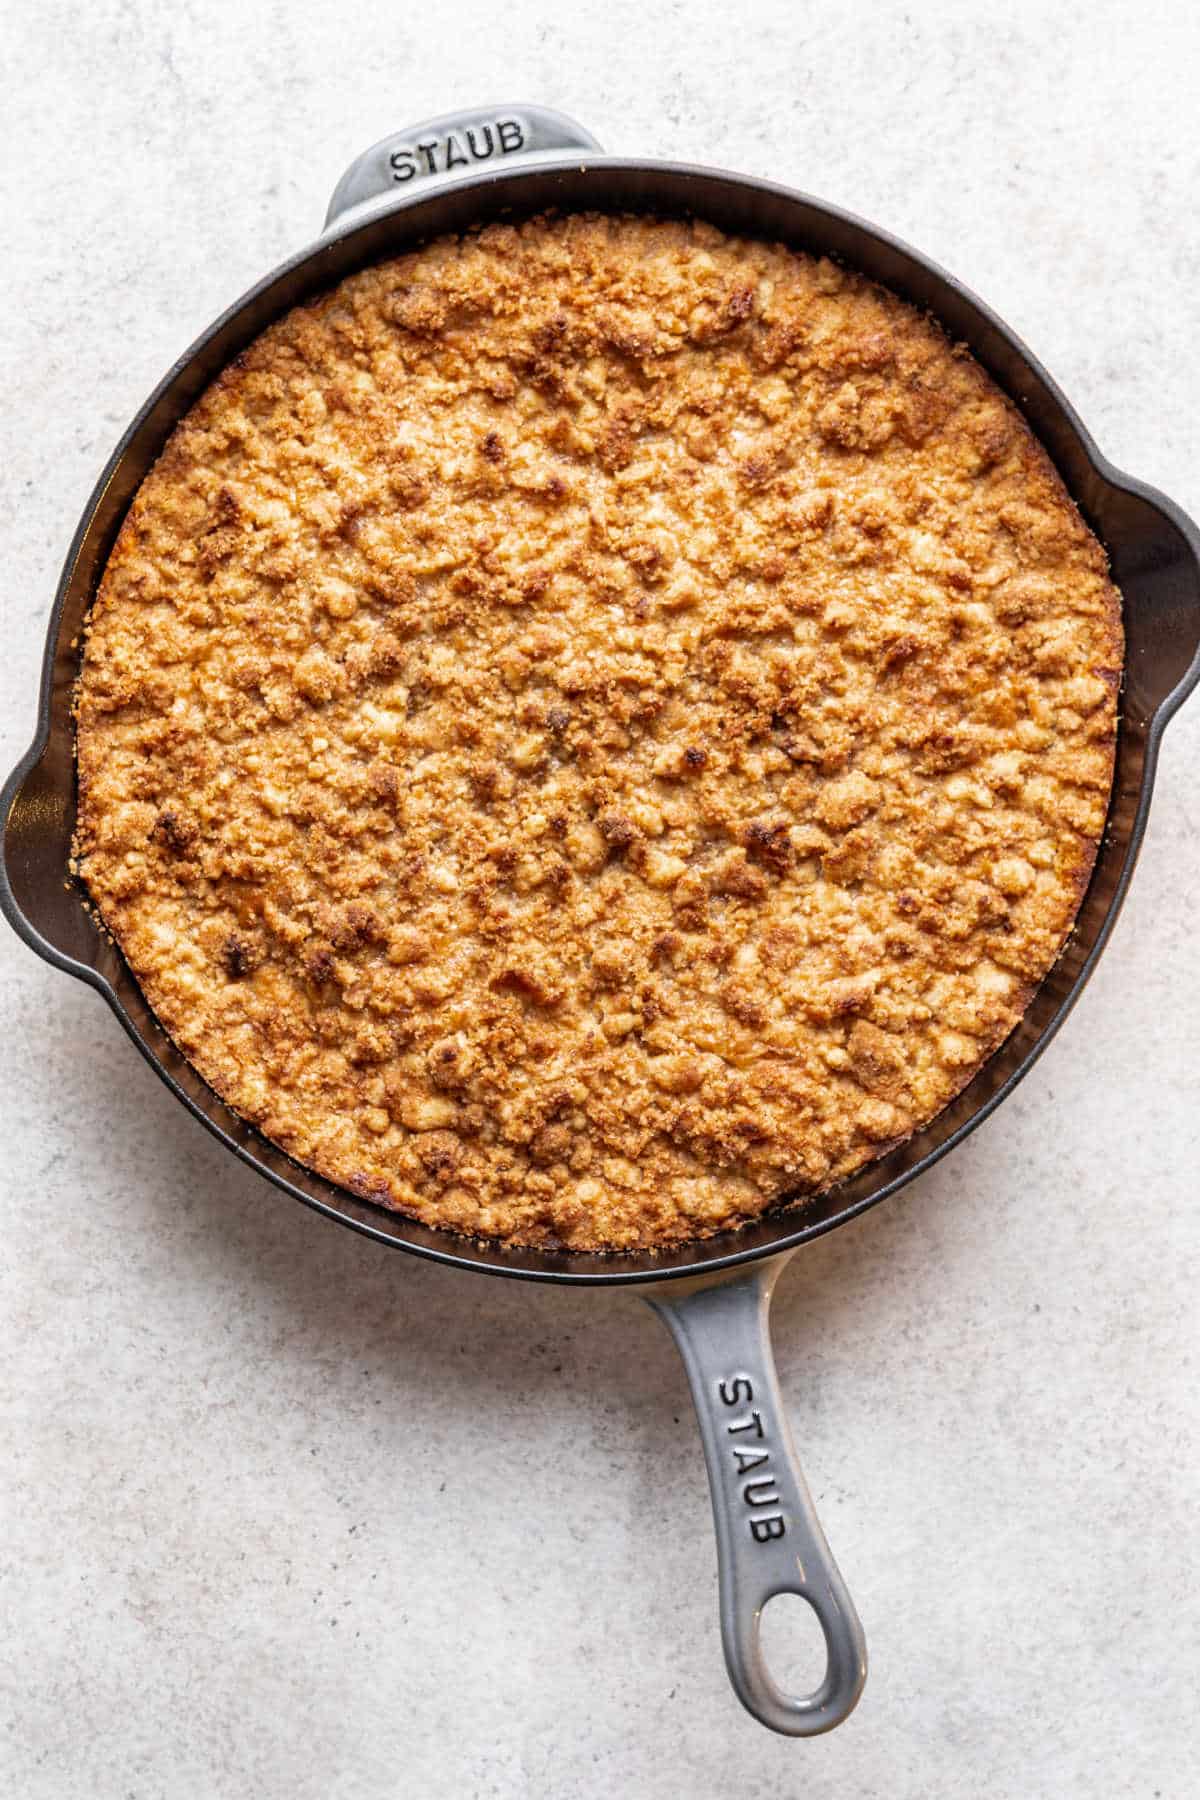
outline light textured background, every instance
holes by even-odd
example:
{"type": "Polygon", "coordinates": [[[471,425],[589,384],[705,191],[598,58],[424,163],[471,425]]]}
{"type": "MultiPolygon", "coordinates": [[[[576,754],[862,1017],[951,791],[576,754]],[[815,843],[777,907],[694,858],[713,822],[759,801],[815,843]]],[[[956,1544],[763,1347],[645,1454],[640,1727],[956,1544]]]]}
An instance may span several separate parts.
{"type": "MultiPolygon", "coordinates": [[[[732,1701],[719,1659],[707,1497],[682,1377],[663,1330],[634,1298],[589,1298],[437,1272],[334,1229],[235,1167],[158,1085],[97,999],[2,938],[2,1528],[0,1792],[27,1800],[372,1800],[385,1796],[823,1797],[1171,1800],[1193,1793],[1200,1620],[1194,1575],[1200,1022],[1198,704],[1170,730],[1143,865],[1109,956],[1070,1024],[1012,1103],[930,1179],[794,1262],[775,1308],[782,1378],[815,1492],[869,1632],[873,1671],[859,1712],[832,1738],[794,1745],[760,1731],[732,1701]]],[[[884,222],[961,274],[1039,350],[1111,456],[1200,511],[1198,20],[1193,6],[776,4],[384,5],[4,2],[0,118],[5,184],[0,441],[4,632],[0,719],[6,768],[28,741],[45,613],[70,530],[117,432],[175,353],[253,278],[311,236],[344,163],[384,131],[462,102],[535,98],[577,114],[613,150],[681,155],[781,177],[884,222]]]]}

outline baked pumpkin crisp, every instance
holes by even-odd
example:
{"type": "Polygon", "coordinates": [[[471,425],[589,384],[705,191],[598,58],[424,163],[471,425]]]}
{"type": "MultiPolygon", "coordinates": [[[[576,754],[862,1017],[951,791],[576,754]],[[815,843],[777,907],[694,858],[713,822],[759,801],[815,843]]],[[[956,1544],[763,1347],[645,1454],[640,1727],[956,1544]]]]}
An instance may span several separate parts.
{"type": "Polygon", "coordinates": [[[131,505],[91,613],[78,692],[78,871],[162,1024],[216,1092],[292,1156],[362,1197],[453,1230],[547,1247],[660,1246],[711,1233],[836,1182],[928,1122],[1012,1029],[1069,932],[1106,819],[1122,655],[1119,601],[1102,555],[1028,427],[969,356],[897,297],[830,263],[693,223],[578,215],[490,227],[368,269],[279,321],[230,366],[179,426],[131,505]]]}

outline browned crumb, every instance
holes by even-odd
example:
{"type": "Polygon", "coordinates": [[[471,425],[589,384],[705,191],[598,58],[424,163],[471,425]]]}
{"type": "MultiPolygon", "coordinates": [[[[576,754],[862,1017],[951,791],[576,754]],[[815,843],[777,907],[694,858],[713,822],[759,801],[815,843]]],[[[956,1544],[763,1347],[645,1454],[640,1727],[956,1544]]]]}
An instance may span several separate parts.
{"type": "Polygon", "coordinates": [[[369,269],[278,322],[226,371],[177,430],[132,505],[93,608],[78,695],[79,857],[86,884],[165,1027],[218,1093],[294,1156],[360,1195],[456,1230],[575,1247],[663,1245],[739,1224],[780,1198],[833,1184],[933,1117],[1010,1030],[1069,930],[1106,819],[1122,653],[1119,603],[1102,554],[1022,420],[970,358],[894,296],[825,262],[694,224],[577,215],[488,228],[369,269]]]}

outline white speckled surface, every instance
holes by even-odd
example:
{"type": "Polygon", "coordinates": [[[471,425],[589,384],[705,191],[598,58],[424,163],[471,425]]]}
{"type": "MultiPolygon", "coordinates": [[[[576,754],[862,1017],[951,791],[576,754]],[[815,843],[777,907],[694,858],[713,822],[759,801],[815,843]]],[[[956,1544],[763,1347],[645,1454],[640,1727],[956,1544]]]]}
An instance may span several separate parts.
{"type": "MultiPolygon", "coordinates": [[[[711,1796],[1177,1800],[1193,1791],[1200,1620],[1195,1579],[1198,1271],[1200,703],[1170,730],[1143,865],[1110,952],[1075,1016],[1017,1096],[934,1176],[794,1261],[776,1303],[780,1370],[810,1478],[869,1634],[873,1670],[859,1712],[833,1737],[797,1745],[761,1732],[732,1701],[719,1656],[707,1496],[682,1376],[663,1330],[635,1299],[582,1297],[436,1272],[334,1229],[233,1165],[156,1082],[97,999],[3,936],[3,1430],[0,1792],[30,1800],[378,1800],[391,1795],[704,1800],[711,1796]]],[[[1108,454],[1200,512],[1200,370],[1197,359],[1200,14],[1180,5],[631,4],[442,8],[52,1],[7,12],[0,120],[7,180],[1,358],[4,551],[3,763],[28,742],[45,612],[74,520],[118,431],[176,352],[256,275],[313,234],[334,181],[355,151],[396,125],[480,99],[535,98],[573,113],[614,150],[675,154],[779,176],[887,223],[983,292],[1049,363],[1108,454]]]]}

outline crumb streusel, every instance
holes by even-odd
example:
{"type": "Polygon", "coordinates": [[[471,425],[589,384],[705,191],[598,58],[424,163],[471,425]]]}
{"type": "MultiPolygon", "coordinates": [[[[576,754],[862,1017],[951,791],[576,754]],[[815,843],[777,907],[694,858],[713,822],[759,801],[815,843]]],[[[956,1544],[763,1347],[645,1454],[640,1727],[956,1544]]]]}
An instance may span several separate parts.
{"type": "Polygon", "coordinates": [[[1069,931],[1106,819],[1122,653],[1120,607],[1102,555],[1029,429],[971,358],[898,298],[824,261],[688,223],[579,215],[491,227],[370,268],[276,323],[223,374],[178,428],[132,504],[92,611],[78,693],[79,870],[157,1015],[209,1084],[293,1156],[362,1196],[458,1231],[575,1247],[663,1245],[740,1223],[780,1198],[832,1184],[930,1120],[1010,1031],[1069,931]]]}

